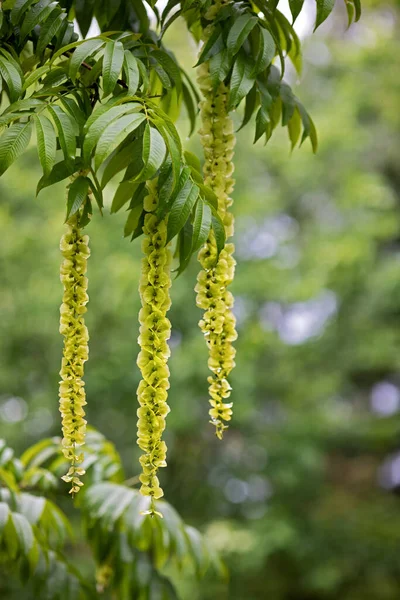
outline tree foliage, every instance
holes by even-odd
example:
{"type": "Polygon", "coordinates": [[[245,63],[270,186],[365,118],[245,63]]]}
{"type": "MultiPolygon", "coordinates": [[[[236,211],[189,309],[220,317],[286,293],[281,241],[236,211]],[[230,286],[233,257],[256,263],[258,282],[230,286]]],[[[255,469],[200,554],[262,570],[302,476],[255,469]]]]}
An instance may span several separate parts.
{"type": "Polygon", "coordinates": [[[120,458],[113,445],[93,429],[88,435],[84,465],[90,482],[78,505],[87,543],[90,547],[96,566],[96,581],[86,580],[65,553],[67,543],[73,543],[71,526],[67,517],[48,496],[55,498],[58,487],[58,477],[65,469],[66,460],[61,452],[59,438],[44,439],[26,450],[20,458],[15,458],[12,450],[2,440],[0,459],[0,571],[20,577],[29,591],[40,597],[53,599],[92,598],[110,588],[121,598],[152,598],[158,595],[166,599],[178,598],[173,583],[162,571],[166,564],[173,563],[181,569],[191,567],[196,577],[201,578],[209,568],[217,569],[222,577],[224,567],[196,529],[185,525],[174,509],[165,501],[160,502],[163,518],[149,516],[150,499],[125,484],[120,458]]]}
{"type": "MultiPolygon", "coordinates": [[[[165,465],[165,442],[160,440],[165,424],[169,348],[166,342],[171,328],[165,314],[169,307],[169,272],[164,250],[173,241],[178,275],[184,271],[197,250],[205,273],[204,289],[196,289],[208,299],[198,303],[205,310],[202,327],[210,347],[209,367],[215,376],[210,378],[211,418],[219,438],[231,417],[231,403],[223,403],[232,389],[226,379],[234,365],[231,343],[236,337],[232,311],[233,297],[225,288],[233,279],[232,245],[226,243],[234,228],[227,214],[231,181],[223,194],[215,180],[222,172],[216,149],[221,144],[223,159],[230,165],[233,131],[217,130],[214,122],[229,123],[229,113],[243,107],[242,128],[252,123],[255,143],[262,137],[267,144],[278,125],[286,126],[292,149],[309,138],[315,153],[318,139],[312,118],[284,79],[288,61],[300,75],[302,66],[300,42],[293,26],[303,7],[303,2],[289,2],[293,22],[284,16],[275,0],[229,2],[225,0],[169,1],[160,13],[156,2],[60,2],[48,0],[7,0],[0,6],[0,71],[4,101],[0,117],[0,175],[25,152],[35,131],[38,157],[43,173],[37,185],[37,192],[68,179],[65,219],[72,230],[76,252],[64,247],[63,281],[65,294],[61,311],[61,329],[65,342],[60,391],[64,433],[62,445],[72,465],[64,479],[72,484],[73,494],[80,489],[79,477],[87,471],[87,489],[78,503],[97,568],[97,592],[65,558],[62,551],[69,524],[56,505],[22,490],[29,486],[37,493],[57,488],[55,477],[66,464],[60,452],[60,440],[44,440],[21,457],[21,461],[6,460],[2,475],[2,513],[5,568],[28,574],[36,591],[52,597],[87,597],[110,587],[121,598],[177,597],[174,587],[162,568],[171,561],[182,569],[190,555],[197,575],[202,577],[210,561],[209,552],[198,531],[184,526],[172,507],[164,501],[153,504],[163,493],[157,477],[158,468],[165,465]],[[133,240],[145,233],[142,245],[144,254],[140,290],[142,300],[139,365],[143,379],[139,387],[138,442],[143,451],[142,495],[123,484],[119,457],[97,433],[87,436],[84,455],[75,452],[86,441],[82,394],[83,363],[87,357],[87,333],[81,317],[86,303],[86,284],[82,284],[86,268],[79,264],[80,232],[93,218],[94,204],[103,216],[105,187],[115,185],[111,213],[127,208],[124,236],[133,240]],[[175,124],[184,104],[194,132],[200,95],[192,79],[163,43],[171,25],[181,16],[196,42],[203,42],[196,66],[208,82],[199,88],[211,110],[201,112],[203,146],[205,153],[204,176],[199,158],[185,149],[175,124]],[[97,18],[100,34],[86,39],[93,18],[97,18]],[[61,539],[55,541],[46,533],[55,526],[61,539]],[[156,325],[162,321],[168,336],[162,336],[156,325]],[[213,127],[213,140],[207,139],[207,126],[213,127]],[[77,20],[83,39],[79,39],[73,20],[77,20]]],[[[316,28],[329,17],[335,3],[316,0],[316,28]]],[[[349,23],[360,18],[360,1],[345,0],[349,23]]]]}

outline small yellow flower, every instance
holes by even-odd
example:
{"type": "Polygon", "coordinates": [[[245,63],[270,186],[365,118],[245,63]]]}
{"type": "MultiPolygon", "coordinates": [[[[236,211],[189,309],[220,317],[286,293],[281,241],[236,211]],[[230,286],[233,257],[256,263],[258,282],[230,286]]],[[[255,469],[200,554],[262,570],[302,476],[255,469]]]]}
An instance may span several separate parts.
{"type": "MultiPolygon", "coordinates": [[[[217,245],[212,231],[206,243],[200,250],[197,257],[203,269],[198,276],[195,290],[197,294],[196,301],[198,306],[203,309],[204,313],[199,325],[204,334],[209,350],[208,365],[213,375],[208,378],[211,407],[210,412],[211,422],[215,425],[217,437],[222,438],[223,432],[227,427],[223,422],[230,420],[232,415],[231,404],[223,401],[230,396],[231,390],[227,378],[235,365],[235,350],[232,345],[237,336],[235,328],[235,319],[232,310],[234,299],[227,287],[234,279],[235,261],[233,257],[234,247],[232,243],[226,243],[218,258],[217,245]]],[[[234,184],[232,177],[234,166],[232,161],[234,153],[235,137],[233,123],[228,114],[228,88],[222,83],[215,91],[210,77],[208,63],[203,63],[198,70],[198,82],[204,99],[200,102],[201,124],[200,134],[205,158],[204,170],[205,182],[214,192],[218,199],[218,211],[225,228],[226,238],[232,237],[234,229],[234,219],[228,208],[232,205],[231,194],[234,184]]],[[[228,0],[215,0],[207,11],[206,18],[211,24],[204,31],[205,42],[213,31],[212,22],[228,0]]]]}
{"type": "MultiPolygon", "coordinates": [[[[166,466],[166,446],[161,437],[165,427],[165,419],[170,409],[167,402],[169,383],[169,370],[167,364],[170,352],[167,342],[170,336],[171,326],[166,314],[171,302],[169,292],[171,281],[169,266],[171,261],[170,252],[166,245],[167,229],[165,221],[160,221],[154,213],[158,204],[157,181],[147,181],[148,194],[143,203],[147,212],[143,226],[144,236],[142,243],[143,258],[139,288],[142,305],[139,315],[140,329],[138,340],[141,349],[137,359],[137,363],[142,375],[137,392],[139,407],[137,411],[138,420],[137,425],[138,437],[137,442],[143,453],[140,459],[142,470],[140,477],[142,494],[149,496],[154,500],[164,496],[157,475],[159,468],[166,466]]],[[[150,514],[156,514],[152,503],[150,514]]]]}
{"type": "Polygon", "coordinates": [[[62,427],[63,435],[62,444],[64,456],[71,462],[71,466],[67,474],[61,479],[72,484],[70,493],[74,494],[78,492],[83,483],[78,478],[86,473],[78,465],[83,459],[83,454],[76,451],[85,443],[86,419],[83,407],[86,403],[83,378],[84,370],[84,364],[88,357],[88,332],[82,315],[86,312],[86,305],[88,301],[86,272],[87,268],[87,260],[90,255],[90,251],[88,247],[89,237],[81,234],[76,218],[68,222],[68,231],[61,239],[60,248],[64,258],[60,270],[60,277],[64,287],[63,301],[60,308],[60,332],[64,337],[64,348],[60,374],[59,395],[60,399],[59,406],[62,417],[62,427]]]}

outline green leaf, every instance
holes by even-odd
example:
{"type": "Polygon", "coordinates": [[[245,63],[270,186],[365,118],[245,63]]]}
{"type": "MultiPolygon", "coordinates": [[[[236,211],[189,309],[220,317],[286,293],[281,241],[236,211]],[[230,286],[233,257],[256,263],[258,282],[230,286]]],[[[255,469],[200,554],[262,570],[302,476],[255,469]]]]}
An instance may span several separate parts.
{"type": "Polygon", "coordinates": [[[10,514],[10,510],[8,506],[5,502],[0,502],[0,541],[5,526],[8,520],[10,514]]]}
{"type": "Polygon", "coordinates": [[[25,115],[21,115],[21,113],[16,112],[18,113],[7,113],[3,114],[0,118],[0,127],[2,127],[9,124],[14,121],[19,120],[23,117],[21,116],[27,116],[25,115]]]}
{"type": "MultiPolygon", "coordinates": [[[[179,259],[179,265],[176,271],[176,277],[178,277],[186,268],[190,261],[192,253],[192,247],[193,227],[189,220],[187,220],[182,228],[179,233],[177,248],[179,259]]],[[[162,565],[167,558],[169,553],[167,548],[162,548],[158,556],[158,560],[162,565]]]]}
{"type": "Polygon", "coordinates": [[[132,234],[131,241],[135,240],[137,238],[142,235],[143,231],[144,222],[146,213],[143,209],[140,218],[138,224],[136,228],[132,234]]]}
{"type": "MultiPolygon", "coordinates": [[[[86,227],[90,221],[92,217],[93,213],[93,209],[90,197],[88,197],[85,203],[81,214],[79,220],[79,226],[82,228],[86,227]]],[[[96,195],[96,199],[97,203],[103,205],[101,200],[101,204],[97,199],[97,193],[96,195]]],[[[94,189],[96,188],[91,188],[94,189]]]]}
{"type": "Polygon", "coordinates": [[[112,201],[111,212],[112,214],[118,212],[127,202],[131,200],[135,192],[140,184],[135,182],[127,181],[123,181],[118,186],[112,201]]]}
{"type": "Polygon", "coordinates": [[[17,25],[20,21],[25,12],[35,3],[39,0],[16,0],[10,14],[10,19],[12,24],[17,25]]]}
{"type": "Polygon", "coordinates": [[[316,129],[314,124],[310,116],[307,112],[302,104],[298,100],[296,103],[298,111],[299,111],[303,125],[304,130],[302,135],[301,144],[309,137],[312,145],[313,152],[316,153],[318,146],[318,142],[316,129]]]}
{"type": "Polygon", "coordinates": [[[135,183],[144,181],[147,179],[143,175],[143,171],[144,165],[142,157],[143,137],[139,137],[134,140],[130,145],[131,153],[130,162],[124,176],[123,181],[135,182],[135,183]]]}
{"type": "Polygon", "coordinates": [[[96,0],[78,0],[74,3],[75,5],[75,13],[77,22],[83,38],[86,37],[93,19],[96,0]]]}
{"type": "Polygon", "coordinates": [[[118,41],[108,41],[105,46],[103,61],[103,90],[104,96],[107,96],[113,92],[121,71],[124,60],[124,48],[122,43],[118,41]]]}
{"type": "Polygon", "coordinates": [[[185,151],[184,153],[184,157],[187,164],[191,167],[192,171],[192,173],[194,169],[197,173],[201,174],[202,170],[200,161],[198,157],[193,153],[189,151],[185,151]]]}
{"type": "Polygon", "coordinates": [[[225,229],[222,221],[216,210],[214,210],[212,216],[212,226],[214,233],[216,241],[217,246],[218,254],[221,252],[224,247],[226,238],[225,229]]]}
{"type": "Polygon", "coordinates": [[[66,161],[72,163],[75,158],[76,152],[76,142],[75,131],[76,125],[69,115],[64,112],[58,105],[49,105],[48,110],[54,121],[58,132],[58,136],[63,153],[66,161]]]}
{"type": "Polygon", "coordinates": [[[353,0],[353,2],[355,9],[355,20],[357,23],[361,17],[362,8],[361,5],[361,0],[353,0]]]}
{"type": "Polygon", "coordinates": [[[203,577],[209,565],[209,556],[203,539],[199,531],[194,528],[189,526],[185,526],[185,531],[188,538],[192,557],[196,568],[196,573],[199,578],[203,577]]]}
{"type": "Polygon", "coordinates": [[[143,83],[143,92],[146,93],[149,91],[150,83],[149,77],[145,66],[141,60],[137,59],[137,63],[142,81],[143,83]]]}
{"type": "Polygon", "coordinates": [[[142,158],[144,165],[143,172],[140,176],[144,179],[150,179],[154,176],[165,160],[166,150],[166,145],[162,136],[158,130],[147,123],[143,138],[143,145],[142,158]]]}
{"type": "Polygon", "coordinates": [[[7,86],[9,98],[11,103],[16,102],[22,93],[22,80],[20,75],[18,71],[12,63],[0,56],[0,73],[5,82],[7,86]]]}
{"type": "Polygon", "coordinates": [[[34,118],[36,130],[38,155],[41,163],[44,175],[49,176],[55,162],[57,147],[57,137],[53,125],[49,119],[41,114],[37,114],[34,118]]]}
{"type": "MultiPolygon", "coordinates": [[[[74,24],[68,20],[65,24],[65,30],[60,32],[60,33],[55,44],[55,51],[58,52],[62,48],[65,52],[64,48],[70,44],[72,40],[76,39],[76,34],[74,30],[74,24]]],[[[54,54],[53,57],[54,59],[54,54]]]]}
{"type": "Polygon", "coordinates": [[[26,123],[20,123],[11,125],[3,134],[0,138],[0,175],[2,175],[10,166],[24,151],[27,147],[29,143],[32,131],[32,126],[30,120],[26,123]]]}
{"type": "Polygon", "coordinates": [[[19,74],[22,81],[24,78],[24,72],[21,65],[19,56],[18,55],[12,47],[10,47],[10,52],[0,45],[0,52],[3,57],[12,64],[19,74]]]}
{"type": "Polygon", "coordinates": [[[65,45],[65,44],[56,51],[51,57],[50,61],[50,65],[53,65],[56,60],[61,57],[65,58],[65,55],[70,53],[71,52],[75,53],[76,49],[80,46],[86,43],[86,40],[80,40],[78,41],[74,41],[65,45]]]}
{"type": "Polygon", "coordinates": [[[158,505],[163,516],[163,523],[165,527],[170,535],[172,544],[176,555],[178,559],[182,559],[187,556],[188,548],[188,541],[183,528],[183,523],[180,517],[176,511],[171,505],[164,501],[159,501],[158,505]]]}
{"type": "Polygon", "coordinates": [[[99,209],[101,214],[102,214],[102,210],[104,206],[102,190],[99,182],[95,174],[93,173],[92,172],[93,181],[89,178],[91,192],[92,192],[94,196],[99,209]]]}
{"type": "Polygon", "coordinates": [[[17,502],[18,510],[28,521],[32,525],[37,525],[42,517],[45,506],[47,502],[45,498],[27,493],[22,493],[18,495],[17,502]]]}
{"type": "Polygon", "coordinates": [[[19,490],[14,474],[9,470],[1,467],[0,470],[0,482],[4,484],[13,494],[18,494],[19,490]]]}
{"type": "Polygon", "coordinates": [[[132,158],[132,145],[128,144],[116,152],[110,159],[105,168],[103,173],[101,183],[103,189],[111,179],[118,173],[128,166],[132,158]]]}
{"type": "MultiPolygon", "coordinates": [[[[40,467],[49,460],[48,459],[52,458],[59,453],[59,446],[53,446],[51,447],[47,447],[41,450],[35,457],[34,461],[32,461],[31,467],[35,468],[40,467]]],[[[58,445],[60,442],[58,440],[58,445]]],[[[65,460],[63,458],[64,462],[65,464],[65,460]]]]}
{"type": "Polygon", "coordinates": [[[155,72],[158,76],[163,87],[167,90],[171,90],[172,88],[172,83],[167,73],[161,65],[157,64],[153,64],[151,67],[152,72],[155,72]]]}
{"type": "Polygon", "coordinates": [[[317,7],[316,20],[314,31],[323,23],[332,11],[336,0],[316,0],[317,7]]]}
{"type": "Polygon", "coordinates": [[[183,99],[188,115],[190,123],[190,127],[189,136],[193,134],[196,124],[196,117],[198,110],[194,103],[192,96],[188,87],[184,82],[182,85],[183,99]]]}
{"type": "Polygon", "coordinates": [[[350,27],[353,21],[355,13],[355,8],[353,3],[349,1],[345,0],[345,2],[348,18],[348,27],[350,27]]]}
{"type": "MultiPolygon", "coordinates": [[[[158,110],[161,117],[160,121],[163,125],[161,126],[168,131],[169,135],[173,138],[175,145],[179,152],[180,156],[182,156],[182,146],[181,139],[176,127],[172,121],[169,116],[164,113],[159,109],[158,110]]],[[[162,133],[159,126],[160,133],[162,133]]],[[[168,142],[166,142],[169,149],[168,142]]]]}
{"type": "Polygon", "coordinates": [[[95,165],[97,171],[104,161],[123,140],[143,122],[146,118],[143,113],[135,113],[131,114],[125,115],[109,125],[102,134],[96,148],[95,159],[95,165]]]}
{"type": "Polygon", "coordinates": [[[296,104],[296,100],[290,87],[290,86],[285,83],[281,83],[280,90],[280,96],[282,100],[282,126],[286,126],[292,117],[295,109],[296,104]]]}
{"type": "Polygon", "coordinates": [[[249,14],[250,13],[245,13],[235,20],[234,23],[229,32],[227,40],[227,48],[229,55],[234,56],[238,52],[243,45],[248,36],[257,23],[258,22],[258,18],[249,14]]]}
{"type": "Polygon", "coordinates": [[[75,171],[79,169],[81,165],[81,159],[77,158],[74,163],[70,163],[63,160],[55,165],[52,170],[48,176],[43,176],[39,181],[37,186],[36,195],[38,195],[41,190],[52,185],[61,181],[72,175],[75,171]]]}
{"type": "Polygon", "coordinates": [[[70,217],[77,213],[80,208],[84,203],[88,196],[89,188],[91,185],[90,179],[85,176],[79,176],[72,182],[69,188],[68,195],[67,206],[67,210],[66,221],[70,217]]]}
{"type": "Polygon", "coordinates": [[[243,128],[250,120],[255,110],[259,103],[259,97],[257,92],[257,88],[256,83],[251,89],[249,93],[247,94],[245,102],[245,108],[243,120],[239,128],[239,130],[243,128]]]}
{"type": "Polygon", "coordinates": [[[279,3],[279,0],[270,0],[269,3],[271,6],[272,11],[275,13],[277,7],[279,3]]]}
{"type": "Polygon", "coordinates": [[[30,73],[26,78],[24,82],[22,90],[24,91],[28,89],[29,87],[35,83],[45,74],[50,70],[50,65],[47,64],[40,67],[39,67],[30,73]]]}
{"type": "Polygon", "coordinates": [[[192,92],[196,105],[198,105],[201,99],[197,89],[193,82],[185,70],[181,69],[181,73],[192,92]]]}
{"type": "Polygon", "coordinates": [[[265,106],[263,104],[259,109],[256,116],[256,126],[255,135],[253,143],[256,143],[267,131],[268,126],[270,122],[269,114],[265,106]]]}
{"type": "Polygon", "coordinates": [[[66,12],[60,12],[57,8],[53,11],[55,14],[55,18],[51,20],[52,14],[41,27],[40,32],[38,43],[36,48],[36,52],[40,57],[55,36],[56,36],[62,28],[67,17],[66,12]]]}
{"type": "Polygon", "coordinates": [[[160,173],[158,179],[158,211],[161,215],[162,210],[166,207],[173,191],[174,185],[174,176],[170,159],[168,158],[160,169],[160,173]]]}
{"type": "Polygon", "coordinates": [[[182,149],[180,143],[176,138],[171,132],[171,129],[166,127],[166,122],[158,118],[153,120],[157,125],[158,130],[162,135],[168,150],[171,160],[174,182],[178,179],[180,171],[182,155],[182,149]]]}
{"type": "MultiPolygon", "coordinates": [[[[37,465],[35,458],[40,454],[43,449],[50,447],[54,448],[58,448],[60,442],[60,438],[46,438],[29,447],[26,451],[22,454],[20,460],[25,468],[32,467],[37,465]]],[[[58,163],[59,166],[61,163],[58,163]]]]}
{"type": "Polygon", "coordinates": [[[136,103],[127,103],[120,105],[110,107],[107,111],[103,111],[92,123],[87,131],[83,145],[83,157],[84,163],[88,163],[95,147],[98,143],[101,137],[107,128],[120,117],[125,114],[140,107],[140,105],[136,103]]]}
{"type": "Polygon", "coordinates": [[[28,521],[23,515],[16,513],[12,513],[11,517],[13,522],[16,533],[19,543],[20,548],[22,548],[25,556],[27,556],[32,547],[34,543],[34,537],[31,526],[28,521]]]}
{"type": "Polygon", "coordinates": [[[280,98],[273,102],[269,111],[270,123],[267,129],[267,133],[266,142],[270,139],[273,131],[278,125],[281,118],[282,112],[282,102],[280,98]]]}
{"type": "Polygon", "coordinates": [[[348,16],[348,26],[349,28],[352,23],[354,19],[356,22],[360,19],[361,15],[361,1],[359,0],[344,0],[346,5],[346,8],[348,16]]]}
{"type": "Polygon", "coordinates": [[[177,235],[184,225],[187,220],[196,201],[199,195],[199,187],[188,180],[176,197],[173,203],[169,213],[167,227],[167,243],[177,235]]]}
{"type": "Polygon", "coordinates": [[[106,102],[98,105],[97,107],[88,118],[84,127],[84,133],[86,133],[96,120],[109,110],[112,107],[121,104],[121,99],[118,97],[113,97],[106,102]]]}
{"type": "Polygon", "coordinates": [[[196,67],[205,62],[225,48],[224,40],[221,31],[219,27],[214,27],[212,32],[205,43],[201,51],[197,62],[195,66],[196,67]]]}
{"type": "MultiPolygon", "coordinates": [[[[6,446],[2,449],[0,456],[0,466],[2,467],[7,465],[8,468],[10,461],[12,461],[14,457],[14,451],[10,448],[6,446]]],[[[10,470],[10,475],[13,476],[11,472],[10,470]]]]}
{"type": "Polygon", "coordinates": [[[299,38],[296,33],[293,27],[282,14],[281,16],[281,27],[285,23],[289,29],[289,34],[292,41],[290,49],[287,54],[291,61],[298,75],[300,76],[302,72],[303,62],[301,47],[301,43],[299,38]]]}
{"type": "MultiPolygon", "coordinates": [[[[191,170],[188,166],[184,166],[180,173],[178,180],[174,186],[172,192],[164,195],[164,190],[162,189],[160,190],[159,199],[159,208],[158,213],[159,219],[163,219],[165,215],[185,185],[188,181],[191,174],[191,170]]],[[[162,168],[161,170],[160,177],[162,177],[162,168]]],[[[168,181],[168,175],[167,177],[167,183],[168,181]]]]}
{"type": "Polygon", "coordinates": [[[129,50],[125,50],[124,55],[123,72],[124,70],[125,81],[128,87],[128,95],[134,95],[137,91],[139,84],[140,75],[137,61],[133,54],[129,50]]]}
{"type": "Polygon", "coordinates": [[[36,539],[34,537],[33,544],[27,555],[27,558],[29,566],[29,573],[31,577],[35,572],[36,568],[36,567],[40,557],[39,545],[36,539]]]}
{"type": "Polygon", "coordinates": [[[304,0],[289,0],[289,4],[290,10],[292,15],[293,23],[295,22],[302,9],[304,2],[304,0]]]}
{"type": "Polygon", "coordinates": [[[254,84],[255,78],[252,74],[253,68],[251,63],[246,58],[244,54],[240,53],[235,61],[232,73],[231,79],[228,109],[229,111],[236,107],[252,88],[254,84]]]}
{"type": "Polygon", "coordinates": [[[42,82],[42,87],[36,93],[37,96],[41,95],[46,98],[54,94],[58,96],[60,92],[64,90],[63,85],[68,79],[68,75],[64,67],[53,67],[46,76],[42,82]]]}
{"type": "MultiPolygon", "coordinates": [[[[152,545],[153,562],[156,569],[161,570],[168,560],[170,556],[170,537],[166,529],[162,523],[162,519],[157,516],[152,519],[153,540],[152,545]]],[[[185,250],[190,252],[190,247],[187,243],[185,249],[182,242],[186,227],[180,232],[178,244],[179,245],[180,271],[185,250]]],[[[179,271],[177,275],[179,275],[179,271]]]]}
{"type": "Polygon", "coordinates": [[[93,485],[87,492],[84,500],[86,507],[92,518],[101,519],[104,526],[112,526],[120,517],[130,504],[138,492],[125,486],[106,482],[93,485]]]}
{"type": "Polygon", "coordinates": [[[218,87],[219,83],[225,80],[230,70],[232,57],[228,56],[227,50],[225,49],[210,58],[209,65],[210,75],[214,89],[218,87]]]}
{"type": "Polygon", "coordinates": [[[278,69],[273,65],[271,65],[268,75],[267,81],[267,85],[266,90],[259,82],[260,91],[263,97],[263,104],[265,100],[269,103],[274,99],[278,98],[280,90],[281,79],[281,75],[278,69]]]}
{"type": "Polygon", "coordinates": [[[20,33],[21,40],[23,40],[30,35],[35,27],[41,23],[46,20],[53,10],[58,6],[58,2],[49,0],[39,0],[39,2],[29,10],[24,19],[21,26],[20,33]]]}
{"type": "Polygon", "coordinates": [[[129,213],[124,229],[124,237],[131,235],[137,228],[139,224],[143,209],[143,205],[141,204],[132,208],[129,213]]]}
{"type": "Polygon", "coordinates": [[[3,543],[6,547],[6,551],[8,556],[11,560],[16,558],[18,554],[19,548],[19,541],[17,533],[14,522],[12,517],[14,513],[10,513],[7,521],[3,529],[3,543]]]}
{"type": "Polygon", "coordinates": [[[40,523],[41,530],[43,530],[50,541],[52,546],[57,548],[63,546],[67,537],[72,535],[72,529],[68,520],[62,511],[54,504],[47,499],[40,523]]]}
{"type": "Polygon", "coordinates": [[[182,13],[182,9],[179,9],[172,15],[168,21],[163,20],[162,18],[162,23],[163,23],[160,35],[161,39],[164,35],[166,31],[170,26],[182,13]]]}
{"type": "Polygon", "coordinates": [[[291,149],[294,149],[300,137],[301,131],[301,119],[299,111],[296,106],[292,117],[288,124],[288,130],[289,138],[291,142],[291,149]]]}
{"type": "Polygon", "coordinates": [[[173,122],[177,121],[181,113],[182,98],[180,94],[179,96],[176,87],[173,87],[165,93],[162,97],[158,106],[160,108],[166,113],[173,122]]]}
{"type": "Polygon", "coordinates": [[[181,93],[182,87],[182,83],[181,79],[180,70],[174,59],[170,56],[167,52],[159,50],[154,50],[149,56],[155,58],[164,70],[175,85],[177,89],[178,95],[181,93]]]}
{"type": "Polygon", "coordinates": [[[263,27],[259,27],[259,47],[255,66],[253,70],[253,74],[257,75],[258,74],[266,69],[272,61],[274,57],[276,52],[276,48],[274,40],[271,34],[268,30],[263,27]]]}
{"type": "Polygon", "coordinates": [[[66,111],[71,117],[78,127],[80,133],[86,123],[87,119],[85,114],[78,105],[75,100],[69,97],[64,96],[60,98],[60,103],[65,107],[66,111]]]}
{"type": "Polygon", "coordinates": [[[199,199],[197,202],[194,216],[193,227],[193,233],[192,252],[194,252],[201,248],[207,240],[210,230],[212,218],[212,212],[210,206],[199,199]]]}
{"type": "Polygon", "coordinates": [[[204,199],[210,206],[216,210],[218,209],[218,197],[210,187],[203,184],[199,184],[199,189],[200,187],[201,194],[204,199]]]}
{"type": "Polygon", "coordinates": [[[94,38],[96,39],[90,39],[84,42],[80,45],[76,47],[70,61],[69,70],[69,74],[73,82],[75,82],[81,65],[85,62],[87,58],[91,56],[99,50],[106,44],[102,39],[94,38]]]}
{"type": "Polygon", "coordinates": [[[20,112],[20,118],[23,118],[29,116],[28,114],[23,115],[23,112],[30,111],[37,108],[45,106],[45,103],[41,100],[34,98],[25,98],[27,99],[18,100],[14,103],[10,105],[5,109],[3,113],[4,115],[10,112],[20,112]]]}

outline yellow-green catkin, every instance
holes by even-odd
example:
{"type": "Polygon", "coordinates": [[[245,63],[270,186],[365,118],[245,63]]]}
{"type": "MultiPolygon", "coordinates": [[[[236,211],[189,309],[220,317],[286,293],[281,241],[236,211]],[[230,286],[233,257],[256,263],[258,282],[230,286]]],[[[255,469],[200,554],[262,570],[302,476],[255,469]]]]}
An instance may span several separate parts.
{"type": "Polygon", "coordinates": [[[60,247],[63,257],[60,273],[60,277],[64,287],[63,301],[60,308],[60,332],[64,337],[64,343],[62,363],[60,374],[61,378],[59,389],[60,402],[59,407],[62,417],[62,452],[71,464],[69,471],[62,479],[71,485],[70,494],[76,494],[82,485],[80,478],[85,472],[79,465],[83,459],[83,453],[79,450],[85,442],[86,421],[84,407],[86,403],[84,383],[83,379],[84,371],[84,364],[88,358],[88,332],[83,316],[87,309],[88,297],[87,291],[88,281],[86,276],[87,268],[87,261],[90,255],[90,251],[88,245],[89,239],[87,235],[83,235],[76,217],[67,222],[68,231],[61,238],[60,247]]]}
{"type": "Polygon", "coordinates": [[[137,361],[142,377],[137,392],[140,407],[137,412],[138,418],[138,438],[137,442],[143,453],[140,459],[142,470],[140,477],[142,494],[152,498],[151,513],[155,513],[153,500],[160,498],[163,494],[157,475],[159,467],[166,467],[166,445],[162,438],[166,417],[170,409],[167,403],[169,384],[169,370],[167,362],[171,352],[167,342],[170,336],[171,324],[166,316],[171,304],[169,289],[171,285],[170,268],[171,254],[166,244],[167,236],[166,220],[159,220],[155,213],[158,203],[157,180],[147,182],[147,195],[144,200],[144,208],[146,212],[143,229],[144,237],[142,244],[143,254],[139,289],[142,306],[139,314],[140,330],[138,341],[141,349],[137,361]]]}
{"type": "MultiPolygon", "coordinates": [[[[208,377],[211,408],[209,412],[211,419],[211,423],[215,425],[217,438],[221,439],[232,414],[232,402],[226,402],[232,392],[228,377],[235,364],[235,350],[232,343],[237,338],[235,317],[232,312],[233,296],[227,288],[234,278],[235,262],[233,257],[234,247],[233,243],[226,243],[217,260],[217,248],[214,235],[211,233],[206,244],[199,252],[198,259],[202,267],[197,280],[197,305],[205,311],[199,325],[205,336],[209,349],[208,365],[213,375],[208,377]]],[[[231,194],[234,186],[233,172],[234,168],[233,161],[235,138],[233,123],[228,114],[228,88],[222,83],[214,90],[210,77],[208,63],[203,63],[198,70],[198,82],[203,98],[200,104],[201,126],[200,133],[205,159],[204,170],[205,182],[214,192],[218,199],[218,212],[224,224],[227,239],[233,235],[234,227],[234,220],[229,208],[232,204],[231,194]]],[[[211,21],[225,2],[219,0],[210,9],[206,17],[211,21]]],[[[205,29],[204,36],[206,40],[213,29],[211,24],[205,29]]]]}

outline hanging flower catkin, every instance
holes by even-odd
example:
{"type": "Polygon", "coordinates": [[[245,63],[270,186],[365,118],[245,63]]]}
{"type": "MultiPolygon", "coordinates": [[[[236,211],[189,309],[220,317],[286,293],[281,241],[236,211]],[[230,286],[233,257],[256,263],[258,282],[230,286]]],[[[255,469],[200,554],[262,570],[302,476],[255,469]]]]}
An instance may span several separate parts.
{"type": "MultiPolygon", "coordinates": [[[[235,327],[236,321],[232,312],[233,296],[227,289],[234,277],[235,261],[233,257],[234,247],[233,243],[226,243],[217,260],[217,245],[212,232],[205,245],[198,254],[198,260],[203,268],[198,275],[196,288],[197,296],[197,305],[205,311],[199,325],[205,336],[209,349],[208,365],[213,374],[208,378],[211,409],[210,410],[211,423],[215,425],[217,438],[221,439],[232,414],[232,403],[226,402],[232,391],[227,378],[235,365],[235,350],[232,343],[237,337],[235,327]]],[[[218,212],[224,224],[227,239],[233,235],[234,225],[233,215],[229,211],[232,201],[230,195],[234,186],[233,172],[234,166],[232,161],[234,152],[235,138],[233,123],[228,114],[228,88],[221,83],[215,91],[210,77],[208,63],[203,63],[198,70],[198,83],[204,99],[200,103],[201,126],[200,133],[205,159],[204,170],[205,182],[214,192],[218,199],[218,212]]],[[[211,22],[225,2],[221,1],[215,3],[208,12],[207,17],[211,22]]],[[[208,38],[212,30],[212,24],[204,30],[204,39],[208,38]]]]}
{"type": "Polygon", "coordinates": [[[72,463],[69,472],[61,478],[71,485],[70,494],[76,494],[83,485],[79,478],[86,472],[77,465],[83,461],[83,455],[78,449],[84,444],[85,438],[86,424],[84,406],[86,404],[83,378],[84,370],[84,364],[88,358],[88,331],[85,325],[83,315],[86,311],[86,305],[88,301],[87,288],[88,281],[85,275],[87,270],[87,261],[90,255],[90,251],[88,245],[89,239],[87,235],[82,235],[77,215],[69,220],[67,224],[68,230],[61,238],[60,248],[64,259],[61,266],[60,277],[64,287],[63,301],[60,308],[60,332],[64,337],[64,344],[62,364],[60,374],[61,378],[59,390],[63,437],[62,444],[63,455],[72,463]]]}
{"type": "Polygon", "coordinates": [[[165,420],[169,410],[167,402],[169,383],[169,370],[167,364],[170,352],[167,341],[170,336],[171,326],[166,314],[171,304],[169,289],[171,285],[170,270],[171,254],[166,245],[167,235],[166,220],[159,220],[155,213],[158,204],[156,179],[146,183],[148,194],[144,200],[144,208],[146,212],[143,229],[144,235],[142,246],[144,255],[139,289],[142,306],[139,314],[140,330],[138,341],[141,349],[137,360],[142,376],[137,392],[140,407],[137,412],[138,418],[138,445],[144,453],[140,458],[142,473],[140,477],[142,494],[152,498],[151,513],[155,513],[153,500],[164,496],[157,475],[159,467],[166,467],[166,445],[162,438],[162,434],[165,428],[165,420]]]}

